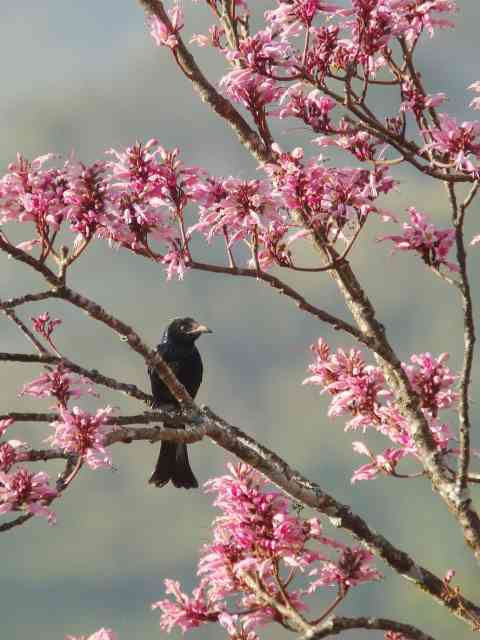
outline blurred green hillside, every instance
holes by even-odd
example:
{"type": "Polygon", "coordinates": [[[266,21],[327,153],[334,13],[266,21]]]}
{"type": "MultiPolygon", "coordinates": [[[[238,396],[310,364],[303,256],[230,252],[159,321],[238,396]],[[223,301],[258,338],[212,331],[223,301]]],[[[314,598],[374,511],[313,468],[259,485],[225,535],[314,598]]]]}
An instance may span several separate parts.
{"type": "MultiPolygon", "coordinates": [[[[135,327],[148,344],[155,345],[167,320],[173,316],[193,315],[215,331],[199,343],[207,368],[199,399],[262,442],[363,516],[376,528],[439,575],[454,567],[467,596],[480,602],[479,582],[474,563],[448,513],[423,480],[397,481],[390,479],[350,485],[351,471],[364,462],[351,451],[352,435],[343,433],[343,422],[326,418],[327,402],[314,388],[301,386],[311,359],[309,347],[321,334],[333,345],[351,346],[350,342],[303,313],[272,290],[254,282],[201,273],[188,273],[183,283],[165,281],[164,273],[151,263],[98,242],[70,273],[71,285],[135,327]]],[[[186,80],[177,73],[166,52],[156,49],[145,34],[143,11],[134,1],[69,2],[26,0],[1,6],[2,99],[0,103],[0,167],[5,168],[19,150],[30,158],[51,151],[68,156],[72,151],[84,162],[100,158],[106,149],[156,137],[166,148],[180,147],[184,161],[223,175],[256,176],[256,166],[229,129],[196,98],[186,80]]],[[[149,611],[150,603],[162,597],[164,577],[178,577],[188,590],[192,588],[198,547],[209,539],[212,516],[211,497],[168,489],[156,490],[146,484],[159,448],[144,443],[113,448],[115,472],[85,471],[56,507],[58,523],[54,528],[39,519],[1,537],[0,614],[2,639],[62,640],[65,634],[91,633],[102,626],[116,628],[120,640],[153,640],[159,637],[158,613],[149,611]]],[[[462,331],[457,293],[405,255],[389,256],[389,246],[375,244],[375,238],[387,228],[378,223],[351,257],[399,354],[406,360],[413,351],[451,352],[451,367],[457,370],[462,362],[462,331]]],[[[465,86],[480,78],[478,63],[479,2],[462,2],[456,31],[442,33],[420,50],[424,79],[430,92],[445,91],[450,97],[449,110],[461,119],[472,118],[465,86]]],[[[47,309],[65,322],[58,331],[60,349],[75,361],[148,390],[144,363],[119,340],[97,323],[58,303],[40,304],[19,311],[24,319],[47,309]]],[[[361,588],[342,612],[393,617],[416,625],[438,638],[468,639],[474,635],[378,562],[388,579],[382,583],[361,588]]],[[[405,171],[400,192],[384,204],[401,216],[411,204],[445,221],[448,215],[443,189],[405,171]]],[[[5,364],[0,389],[1,411],[37,409],[48,404],[16,396],[22,385],[37,376],[39,368],[5,364]]],[[[286,277],[317,305],[348,318],[341,298],[325,274],[296,277],[286,277]]],[[[0,298],[42,288],[42,283],[24,268],[0,255],[0,298]]],[[[227,456],[222,449],[205,442],[192,446],[192,465],[201,482],[223,471],[227,456]]],[[[1,325],[0,351],[30,350],[20,333],[4,318],[1,325]]],[[[112,402],[125,414],[143,410],[137,402],[102,391],[102,403],[112,402]]],[[[196,24],[189,31],[202,31],[207,13],[185,1],[186,12],[196,24]]],[[[37,424],[17,429],[39,442],[48,434],[37,424]]],[[[218,79],[219,63],[201,51],[211,80],[218,79]]],[[[468,235],[479,234],[478,205],[471,209],[468,235]]],[[[293,126],[288,142],[293,146],[307,142],[307,135],[293,126]]],[[[474,425],[478,424],[478,357],[473,395],[474,425]]],[[[479,294],[478,252],[472,256],[473,289],[479,294]]],[[[198,639],[224,637],[214,628],[198,630],[198,639]]],[[[473,442],[480,447],[478,429],[473,442]]]]}

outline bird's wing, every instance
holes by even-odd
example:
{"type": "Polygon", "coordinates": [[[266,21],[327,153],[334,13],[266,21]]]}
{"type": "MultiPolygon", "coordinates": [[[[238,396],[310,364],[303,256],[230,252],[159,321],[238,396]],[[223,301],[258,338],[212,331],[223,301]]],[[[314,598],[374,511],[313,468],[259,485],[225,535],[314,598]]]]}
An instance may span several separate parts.
{"type": "MultiPolygon", "coordinates": [[[[181,368],[182,362],[181,360],[169,360],[165,359],[165,361],[168,365],[177,378],[181,368]]],[[[159,377],[159,375],[154,367],[148,366],[148,373],[151,379],[152,376],[159,377]]]]}
{"type": "MultiPolygon", "coordinates": [[[[164,404],[176,403],[175,399],[167,387],[161,379],[156,369],[148,366],[148,372],[151,382],[152,394],[154,398],[152,407],[158,407],[164,404]]],[[[182,366],[182,361],[180,358],[176,359],[168,344],[161,343],[157,348],[157,352],[161,355],[169,366],[176,377],[179,378],[182,366]]]]}

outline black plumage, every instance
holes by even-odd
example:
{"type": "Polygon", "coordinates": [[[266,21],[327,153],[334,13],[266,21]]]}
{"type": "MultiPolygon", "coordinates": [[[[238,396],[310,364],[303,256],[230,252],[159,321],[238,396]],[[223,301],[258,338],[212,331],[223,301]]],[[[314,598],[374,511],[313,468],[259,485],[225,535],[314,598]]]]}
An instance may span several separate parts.
{"type": "MultiPolygon", "coordinates": [[[[203,375],[203,366],[201,357],[195,342],[202,333],[211,333],[211,330],[191,318],[178,318],[171,321],[163,334],[161,342],[157,347],[157,351],[169,366],[177,378],[184,386],[190,395],[194,398],[201,384],[203,375]]],[[[171,480],[174,486],[178,488],[198,488],[198,483],[190,467],[186,444],[162,441],[160,453],[153,473],[148,482],[158,487],[162,487],[171,480]]],[[[150,378],[153,398],[152,408],[158,408],[167,404],[179,405],[177,401],[160,378],[157,372],[149,366],[148,373],[150,378]]]]}

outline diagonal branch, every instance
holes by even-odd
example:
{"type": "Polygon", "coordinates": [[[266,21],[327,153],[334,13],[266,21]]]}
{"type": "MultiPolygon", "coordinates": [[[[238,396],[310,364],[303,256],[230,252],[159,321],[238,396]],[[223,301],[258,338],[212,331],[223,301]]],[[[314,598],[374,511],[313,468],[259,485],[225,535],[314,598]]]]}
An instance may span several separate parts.
{"type": "MultiPolygon", "coordinates": [[[[291,467],[275,453],[263,446],[244,432],[219,417],[206,407],[199,409],[193,404],[193,411],[162,411],[109,419],[121,427],[111,432],[106,439],[107,446],[120,442],[127,443],[133,440],[147,440],[153,442],[161,440],[192,442],[208,437],[220,446],[262,473],[293,499],[325,515],[338,526],[348,531],[372,552],[381,558],[394,570],[468,624],[480,618],[480,608],[458,593],[447,595],[443,581],[427,569],[416,563],[407,553],[396,547],[383,536],[370,528],[367,523],[348,506],[342,504],[291,467]],[[127,425],[153,423],[159,421],[187,425],[185,430],[166,427],[135,427],[127,425]]],[[[65,453],[59,450],[43,451],[24,451],[26,461],[65,458],[65,453]]],[[[12,413],[0,416],[0,420],[11,416],[16,420],[51,422],[57,418],[56,414],[28,414],[12,413]]]]}
{"type": "Polygon", "coordinates": [[[205,427],[207,436],[245,462],[258,470],[295,500],[327,516],[340,527],[348,531],[374,554],[382,558],[391,568],[448,609],[457,617],[470,625],[480,617],[480,608],[457,593],[453,598],[446,593],[444,582],[428,570],[415,562],[407,553],[396,547],[380,534],[369,527],[367,523],[348,506],[344,505],[322,490],[320,486],[310,481],[297,471],[293,470],[286,462],[273,452],[260,444],[241,430],[218,417],[205,406],[202,413],[205,417],[201,424],[205,427]]]}
{"type": "Polygon", "coordinates": [[[209,272],[226,274],[234,276],[248,277],[261,280],[275,289],[281,294],[291,298],[297,304],[298,308],[306,312],[331,326],[336,330],[342,330],[370,348],[375,350],[375,343],[354,326],[335,316],[311,304],[297,291],[275,276],[260,270],[234,267],[227,267],[198,262],[199,261],[190,261],[189,266],[194,269],[209,272]]]}
{"type": "MultiPolygon", "coordinates": [[[[26,337],[33,345],[37,350],[41,358],[49,355],[49,352],[30,330],[16,314],[13,308],[8,307],[3,309],[3,313],[13,321],[18,327],[26,337]]],[[[0,302],[1,305],[1,299],[0,302]]]]}

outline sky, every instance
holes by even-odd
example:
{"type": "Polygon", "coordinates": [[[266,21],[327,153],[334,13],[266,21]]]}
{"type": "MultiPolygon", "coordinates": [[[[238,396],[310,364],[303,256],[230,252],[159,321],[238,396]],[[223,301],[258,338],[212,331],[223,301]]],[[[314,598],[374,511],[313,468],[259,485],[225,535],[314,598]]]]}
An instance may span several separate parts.
{"type": "MultiPolygon", "coordinates": [[[[351,471],[363,462],[351,450],[352,435],[344,433],[342,421],[326,418],[327,401],[315,389],[301,386],[311,360],[309,346],[322,335],[334,345],[353,346],[261,284],[199,273],[187,274],[184,282],[167,282],[159,268],[135,256],[97,244],[71,273],[71,284],[132,325],[154,347],[170,317],[192,314],[215,331],[198,343],[207,366],[199,400],[258,439],[371,522],[373,526],[441,576],[453,565],[467,595],[478,600],[478,581],[474,575],[471,557],[447,512],[424,480],[401,482],[389,479],[350,486],[351,471]]],[[[244,177],[258,175],[255,163],[239,145],[231,131],[194,95],[187,81],[180,77],[165,52],[155,48],[146,33],[143,12],[134,0],[71,3],[49,0],[39,3],[32,0],[0,6],[2,81],[0,108],[0,165],[3,169],[19,151],[32,158],[50,151],[89,162],[102,157],[106,150],[155,137],[167,148],[179,147],[185,162],[204,166],[212,173],[244,177]]],[[[53,527],[38,519],[1,538],[0,613],[5,638],[59,640],[67,634],[91,633],[101,626],[116,628],[121,640],[159,638],[158,613],[150,611],[150,603],[162,598],[164,577],[180,578],[188,591],[194,586],[198,547],[209,540],[211,520],[215,513],[209,496],[166,489],[157,491],[146,484],[157,455],[158,445],[140,444],[114,447],[114,471],[85,471],[57,507],[58,524],[53,527]]],[[[462,333],[458,299],[443,283],[405,255],[390,256],[387,247],[374,243],[384,226],[373,227],[352,256],[352,264],[359,273],[402,360],[419,351],[451,352],[451,367],[460,366],[462,333]]],[[[431,92],[444,91],[451,97],[447,109],[461,119],[469,118],[467,85],[478,79],[478,29],[480,4],[462,1],[455,31],[442,33],[418,51],[424,80],[431,92]]],[[[51,303],[47,310],[64,321],[59,345],[69,358],[149,390],[144,363],[113,335],[63,305],[51,303]]],[[[365,586],[342,612],[397,617],[442,637],[470,638],[471,634],[378,562],[387,579],[382,585],[365,586]]],[[[401,217],[412,203],[443,221],[448,214],[442,190],[407,172],[401,176],[400,192],[387,204],[401,217]]],[[[5,365],[0,404],[3,410],[36,410],[42,403],[16,396],[22,385],[40,372],[20,365],[5,365]]],[[[341,299],[326,275],[289,276],[289,281],[317,304],[348,318],[341,299]]],[[[0,297],[8,297],[41,287],[37,277],[0,255],[0,297]]],[[[223,472],[228,455],[208,441],[192,446],[191,462],[201,482],[223,472]]],[[[0,351],[29,350],[21,335],[3,318],[0,351]]],[[[205,28],[207,11],[185,0],[188,34],[205,28]]],[[[138,402],[105,392],[101,400],[118,406],[121,413],[143,411],[138,402]]],[[[202,50],[198,55],[213,82],[219,79],[221,64],[202,50]]],[[[48,433],[35,424],[22,427],[25,437],[41,440],[48,433]]],[[[478,234],[478,207],[472,207],[468,232],[478,234]]],[[[289,132],[292,144],[307,143],[303,132],[289,132]]],[[[48,308],[37,305],[21,312],[25,319],[48,308]]],[[[222,637],[211,628],[199,631],[199,639],[222,637]]],[[[388,110],[388,98],[379,95],[379,108],[388,110]]],[[[478,256],[473,269],[478,275],[478,256]]]]}

